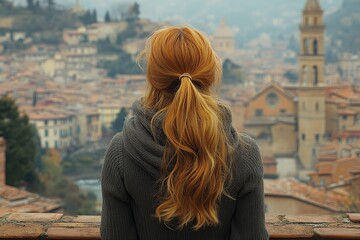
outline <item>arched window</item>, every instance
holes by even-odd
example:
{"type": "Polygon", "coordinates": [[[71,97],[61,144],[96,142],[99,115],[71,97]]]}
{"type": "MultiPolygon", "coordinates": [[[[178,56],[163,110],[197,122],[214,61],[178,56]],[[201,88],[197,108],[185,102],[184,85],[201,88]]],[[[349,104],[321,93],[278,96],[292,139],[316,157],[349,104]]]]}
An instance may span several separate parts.
{"type": "Polygon", "coordinates": [[[316,86],[318,85],[318,70],[317,66],[313,66],[313,85],[316,86]]]}
{"type": "Polygon", "coordinates": [[[313,53],[314,55],[318,55],[318,43],[317,39],[314,39],[313,44],[313,53]]]}
{"type": "Polygon", "coordinates": [[[305,38],[304,41],[304,54],[307,55],[311,53],[311,49],[310,51],[311,45],[311,39],[305,38]]]}

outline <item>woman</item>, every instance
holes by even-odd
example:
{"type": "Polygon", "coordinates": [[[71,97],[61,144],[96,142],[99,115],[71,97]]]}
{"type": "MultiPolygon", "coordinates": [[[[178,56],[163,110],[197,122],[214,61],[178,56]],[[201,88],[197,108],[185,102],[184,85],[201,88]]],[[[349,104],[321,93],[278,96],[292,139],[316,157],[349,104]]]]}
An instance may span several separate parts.
{"type": "Polygon", "coordinates": [[[264,221],[263,182],[262,163],[258,148],[254,141],[248,137],[238,135],[232,127],[230,111],[212,95],[213,88],[221,80],[221,62],[202,33],[190,27],[168,27],[155,32],[149,39],[143,55],[145,60],[148,85],[147,94],[141,99],[133,104],[133,117],[127,119],[123,131],[114,137],[106,154],[102,174],[103,207],[101,225],[101,239],[177,240],[175,239],[198,240],[250,239],[255,240],[269,239],[264,221]]]}

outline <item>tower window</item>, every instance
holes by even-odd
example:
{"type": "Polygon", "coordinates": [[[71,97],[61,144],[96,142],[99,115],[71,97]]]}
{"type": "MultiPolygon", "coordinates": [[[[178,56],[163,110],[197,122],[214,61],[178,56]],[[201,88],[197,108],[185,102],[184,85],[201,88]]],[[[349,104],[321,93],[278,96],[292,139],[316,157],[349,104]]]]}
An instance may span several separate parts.
{"type": "Polygon", "coordinates": [[[316,149],[312,149],[312,154],[314,158],[316,155],[316,149]]]}
{"type": "Polygon", "coordinates": [[[306,17],[305,20],[305,25],[308,25],[309,21],[308,17],[306,17]]]}
{"type": "Polygon", "coordinates": [[[313,66],[313,85],[316,86],[318,85],[318,70],[317,66],[313,66]]]}
{"type": "Polygon", "coordinates": [[[310,53],[311,39],[305,38],[304,41],[304,54],[307,55],[310,53]]]}
{"type": "Polygon", "coordinates": [[[302,71],[303,79],[303,83],[307,83],[308,75],[308,70],[307,66],[303,66],[303,73],[302,71]]]}
{"type": "Polygon", "coordinates": [[[255,114],[257,116],[263,116],[263,110],[261,109],[256,109],[255,114]]]}
{"type": "Polygon", "coordinates": [[[313,44],[313,53],[314,55],[318,55],[318,43],[317,39],[314,39],[313,44]]]}
{"type": "Polygon", "coordinates": [[[317,22],[317,17],[314,17],[314,25],[317,25],[318,21],[317,22]]]}

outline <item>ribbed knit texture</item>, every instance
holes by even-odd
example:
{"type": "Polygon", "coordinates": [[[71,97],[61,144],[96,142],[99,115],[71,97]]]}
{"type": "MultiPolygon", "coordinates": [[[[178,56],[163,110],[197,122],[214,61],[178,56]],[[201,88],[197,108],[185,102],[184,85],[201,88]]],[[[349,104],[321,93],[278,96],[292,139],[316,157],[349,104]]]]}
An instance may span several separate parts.
{"type": "Polygon", "coordinates": [[[161,128],[161,120],[155,125],[156,137],[153,136],[150,125],[150,121],[154,113],[144,109],[140,101],[136,101],[133,106],[134,116],[126,120],[123,132],[114,136],[106,153],[101,179],[103,198],[103,206],[101,224],[101,239],[106,240],[219,240],[262,240],[269,239],[265,224],[264,209],[263,174],[262,163],[258,147],[252,139],[246,136],[239,137],[231,125],[231,115],[229,110],[223,106],[224,126],[231,143],[236,150],[234,156],[234,163],[232,167],[233,177],[231,185],[227,187],[228,191],[235,200],[223,196],[219,204],[218,213],[221,224],[214,227],[205,227],[197,231],[192,230],[191,227],[178,231],[171,227],[159,222],[154,216],[158,203],[155,195],[159,192],[157,181],[160,175],[160,166],[165,143],[165,136],[161,128]]]}

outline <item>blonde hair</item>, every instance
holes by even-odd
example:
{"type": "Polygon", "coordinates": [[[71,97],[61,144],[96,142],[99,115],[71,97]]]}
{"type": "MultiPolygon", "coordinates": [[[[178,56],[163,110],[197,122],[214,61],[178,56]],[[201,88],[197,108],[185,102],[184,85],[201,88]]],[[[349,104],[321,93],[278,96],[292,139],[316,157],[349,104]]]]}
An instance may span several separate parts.
{"type": "Polygon", "coordinates": [[[213,86],[220,81],[222,72],[221,61],[211,47],[209,40],[200,32],[190,27],[168,27],[157,31],[148,40],[143,55],[146,62],[146,72],[149,85],[143,101],[145,107],[156,111],[151,124],[161,115],[163,119],[163,130],[167,138],[166,148],[162,161],[161,195],[160,202],[156,209],[156,217],[165,224],[177,219],[179,230],[190,224],[196,230],[206,226],[219,224],[218,205],[220,199],[225,193],[225,182],[230,178],[230,161],[228,155],[229,151],[228,142],[223,125],[221,108],[211,92],[213,86]]]}

